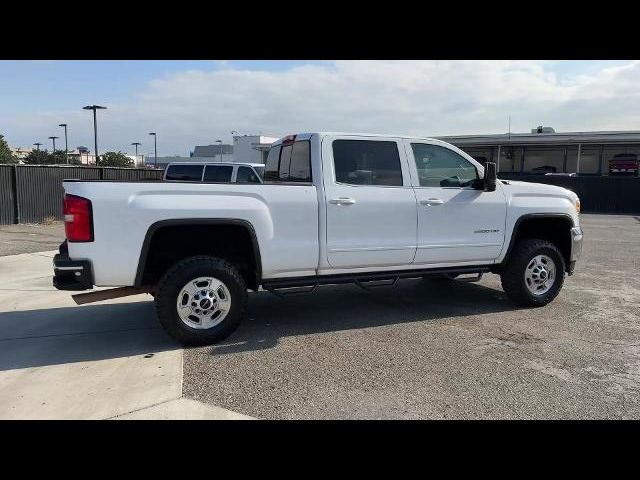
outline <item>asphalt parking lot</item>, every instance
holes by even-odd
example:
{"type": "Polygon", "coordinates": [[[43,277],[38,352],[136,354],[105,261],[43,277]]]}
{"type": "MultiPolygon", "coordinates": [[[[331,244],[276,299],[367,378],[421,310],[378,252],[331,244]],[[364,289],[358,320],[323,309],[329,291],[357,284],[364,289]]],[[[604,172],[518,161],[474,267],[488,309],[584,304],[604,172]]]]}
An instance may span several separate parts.
{"type": "Polygon", "coordinates": [[[447,285],[408,279],[395,288],[368,293],[355,286],[322,287],[313,295],[281,299],[265,292],[250,295],[249,315],[237,332],[217,346],[187,350],[184,354],[183,393],[188,397],[256,417],[273,419],[342,418],[429,419],[464,418],[515,419],[565,419],[640,418],[640,217],[625,216],[582,215],[585,240],[583,255],[574,276],[568,278],[559,297],[547,307],[532,310],[516,308],[504,295],[497,276],[487,275],[477,284],[454,283],[447,285]]]}
{"type": "MultiPolygon", "coordinates": [[[[0,418],[243,418],[247,416],[270,419],[327,418],[371,418],[416,419],[445,418],[640,418],[640,220],[637,216],[582,215],[585,249],[574,276],[568,278],[559,297],[551,305],[535,310],[517,309],[503,294],[498,277],[487,275],[478,284],[403,281],[395,288],[366,292],[354,286],[321,287],[315,294],[282,299],[265,292],[251,294],[247,318],[234,334],[216,346],[183,350],[160,331],[150,297],[143,295],[76,307],[67,293],[51,288],[51,252],[0,257],[0,418]]],[[[63,238],[51,233],[55,247],[63,238]]],[[[21,243],[19,234],[10,241],[21,243]]]]}

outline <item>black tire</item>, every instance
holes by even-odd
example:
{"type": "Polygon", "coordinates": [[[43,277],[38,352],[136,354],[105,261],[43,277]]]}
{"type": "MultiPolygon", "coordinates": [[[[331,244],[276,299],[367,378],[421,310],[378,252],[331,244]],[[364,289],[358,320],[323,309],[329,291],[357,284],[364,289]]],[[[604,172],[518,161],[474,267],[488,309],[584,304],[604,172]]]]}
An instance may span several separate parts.
{"type": "Polygon", "coordinates": [[[550,242],[538,239],[526,239],[517,243],[508,261],[501,274],[501,281],[503,289],[510,299],[518,305],[528,307],[538,307],[546,305],[558,295],[563,285],[565,274],[565,262],[563,256],[557,247],[550,242]],[[556,272],[555,281],[549,290],[543,294],[536,295],[528,290],[525,280],[525,270],[533,258],[538,255],[546,255],[554,262],[556,272]]]}
{"type": "Polygon", "coordinates": [[[168,269],[161,279],[158,285],[155,298],[157,315],[164,330],[172,337],[186,346],[198,346],[212,344],[229,336],[238,326],[243,317],[247,302],[247,291],[245,282],[237,268],[226,260],[209,256],[194,256],[178,262],[168,269]],[[231,296],[231,307],[223,321],[213,327],[206,329],[193,328],[184,323],[179,316],[176,304],[181,290],[188,282],[202,276],[214,277],[224,283],[231,296]]]}

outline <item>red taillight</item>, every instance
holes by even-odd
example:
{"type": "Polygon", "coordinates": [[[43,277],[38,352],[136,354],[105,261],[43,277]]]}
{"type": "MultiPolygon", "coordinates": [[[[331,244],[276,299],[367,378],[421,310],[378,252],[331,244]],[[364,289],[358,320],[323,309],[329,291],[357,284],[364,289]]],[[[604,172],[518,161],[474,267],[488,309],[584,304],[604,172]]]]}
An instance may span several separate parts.
{"type": "Polygon", "coordinates": [[[64,195],[64,205],[63,209],[65,222],[65,232],[67,240],[71,242],[93,242],[93,236],[92,213],[91,201],[85,198],[67,194],[64,195]]]}

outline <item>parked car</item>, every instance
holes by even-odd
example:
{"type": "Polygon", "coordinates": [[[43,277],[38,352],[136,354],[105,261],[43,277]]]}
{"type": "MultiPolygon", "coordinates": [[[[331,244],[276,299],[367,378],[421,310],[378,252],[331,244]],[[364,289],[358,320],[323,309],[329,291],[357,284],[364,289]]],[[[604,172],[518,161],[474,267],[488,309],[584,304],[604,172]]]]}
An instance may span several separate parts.
{"type": "Polygon", "coordinates": [[[531,169],[531,173],[535,174],[539,174],[556,173],[558,169],[554,166],[544,165],[546,166],[542,166],[536,167],[531,169]]]}
{"type": "Polygon", "coordinates": [[[638,155],[630,153],[623,153],[621,154],[616,154],[613,158],[609,160],[609,175],[638,175],[639,165],[638,155]]]}
{"type": "Polygon", "coordinates": [[[257,291],[260,287],[279,295],[314,291],[319,285],[352,283],[368,288],[396,283],[399,278],[438,278],[446,281],[462,274],[500,274],[504,291],[518,305],[533,307],[549,304],[559,293],[566,275],[571,275],[582,248],[582,231],[579,225],[580,201],[575,193],[557,186],[496,179],[496,164],[488,161],[484,167],[458,148],[436,139],[362,134],[308,133],[283,137],[271,146],[265,168],[265,183],[234,184],[169,181],[152,183],[74,180],[64,180],[65,241],[54,259],[54,286],[61,290],[86,290],[98,286],[117,288],[75,295],[76,302],[84,303],[146,292],[153,294],[160,323],[171,336],[188,345],[208,344],[225,338],[239,325],[248,302],[247,289],[257,291]]]}
{"type": "Polygon", "coordinates": [[[233,162],[225,163],[187,162],[176,162],[168,164],[165,170],[163,179],[166,181],[192,181],[232,183],[262,183],[262,178],[264,174],[264,164],[242,163],[237,163],[233,162]]]}

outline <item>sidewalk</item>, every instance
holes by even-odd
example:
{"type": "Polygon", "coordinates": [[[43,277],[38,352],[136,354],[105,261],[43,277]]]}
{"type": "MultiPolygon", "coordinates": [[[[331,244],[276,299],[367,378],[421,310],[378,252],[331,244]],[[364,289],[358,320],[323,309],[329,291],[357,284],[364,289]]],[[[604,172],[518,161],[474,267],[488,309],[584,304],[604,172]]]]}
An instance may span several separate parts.
{"type": "Polygon", "coordinates": [[[56,291],[51,285],[53,251],[0,257],[0,419],[104,419],[109,418],[172,419],[176,418],[205,419],[249,418],[236,413],[182,398],[182,349],[163,332],[156,319],[151,296],[140,295],[82,306],[75,305],[69,292],[56,291]]]}

